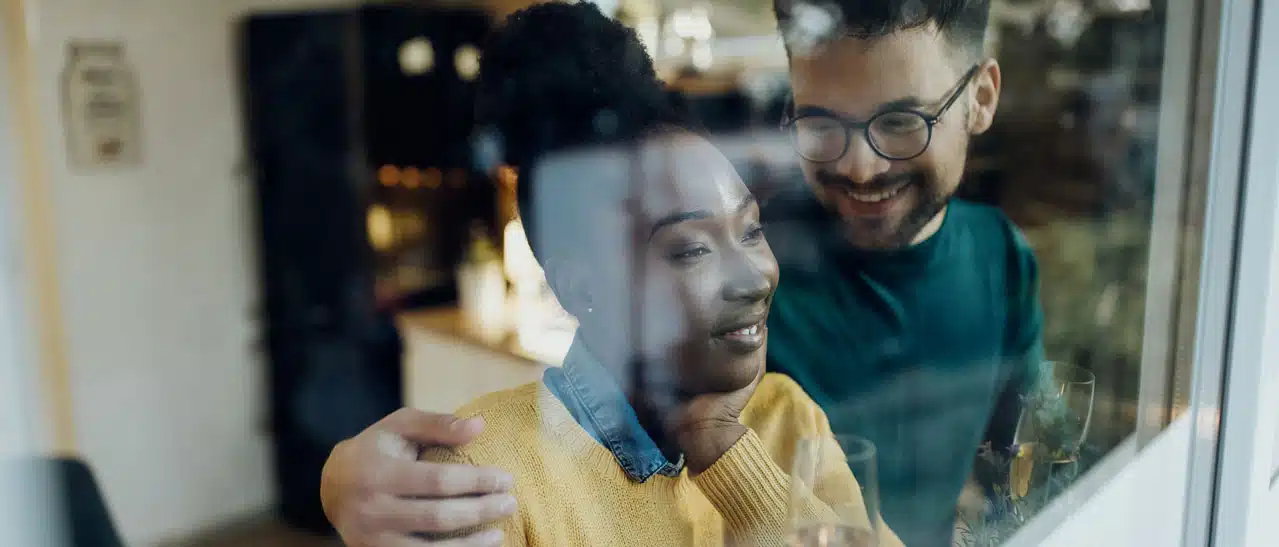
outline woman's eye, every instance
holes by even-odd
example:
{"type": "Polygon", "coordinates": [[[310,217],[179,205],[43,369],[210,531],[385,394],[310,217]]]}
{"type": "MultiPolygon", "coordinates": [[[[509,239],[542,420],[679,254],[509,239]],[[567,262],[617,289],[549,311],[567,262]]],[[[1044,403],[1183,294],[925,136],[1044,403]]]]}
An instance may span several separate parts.
{"type": "Polygon", "coordinates": [[[743,239],[744,242],[749,243],[757,243],[763,239],[764,233],[762,226],[757,224],[750,227],[747,231],[743,239]]]}
{"type": "Polygon", "coordinates": [[[699,246],[697,247],[686,248],[674,252],[669,255],[670,259],[676,261],[685,262],[690,261],[709,253],[710,251],[705,247],[699,246]]]}

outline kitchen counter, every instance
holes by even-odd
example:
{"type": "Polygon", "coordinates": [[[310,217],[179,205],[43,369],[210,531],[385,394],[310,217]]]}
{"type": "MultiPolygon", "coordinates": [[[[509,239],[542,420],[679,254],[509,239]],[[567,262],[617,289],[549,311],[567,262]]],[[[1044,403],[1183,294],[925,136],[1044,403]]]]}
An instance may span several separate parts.
{"type": "Polygon", "coordinates": [[[396,321],[404,342],[403,367],[405,405],[410,407],[436,412],[451,412],[480,395],[540,380],[546,366],[554,366],[553,359],[539,359],[536,353],[523,348],[513,333],[487,338],[467,328],[459,309],[452,307],[410,311],[399,314],[396,321]]]}

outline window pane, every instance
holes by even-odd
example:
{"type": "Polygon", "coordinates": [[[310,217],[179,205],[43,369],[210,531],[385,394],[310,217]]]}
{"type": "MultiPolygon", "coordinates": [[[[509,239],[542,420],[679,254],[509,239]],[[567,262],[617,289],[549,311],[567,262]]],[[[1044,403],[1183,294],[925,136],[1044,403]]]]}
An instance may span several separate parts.
{"type": "Polygon", "coordinates": [[[1200,262],[1229,254],[1229,245],[1205,244],[1207,205],[1214,202],[1205,174],[1216,150],[1209,43],[1195,39],[1215,4],[1177,0],[608,0],[556,3],[515,0],[412,2],[14,0],[4,12],[5,31],[26,25],[26,39],[5,41],[5,73],[17,82],[13,133],[27,202],[50,208],[26,219],[43,318],[33,324],[59,447],[83,454],[69,469],[102,489],[107,519],[129,544],[204,544],[187,537],[220,517],[273,504],[289,526],[327,533],[331,519],[347,543],[451,539],[509,492],[520,512],[488,525],[539,544],[646,545],[807,544],[833,538],[885,546],[999,545],[1068,489],[1102,476],[1103,458],[1140,449],[1190,406],[1201,325],[1200,262]],[[442,415],[396,413],[401,407],[485,418],[483,433],[442,415]],[[402,501],[403,520],[373,518],[389,500],[402,501]],[[378,454],[453,464],[398,467],[378,454]],[[440,515],[438,501],[462,501],[463,517],[440,515]],[[385,432],[420,432],[416,447],[385,432]]]}

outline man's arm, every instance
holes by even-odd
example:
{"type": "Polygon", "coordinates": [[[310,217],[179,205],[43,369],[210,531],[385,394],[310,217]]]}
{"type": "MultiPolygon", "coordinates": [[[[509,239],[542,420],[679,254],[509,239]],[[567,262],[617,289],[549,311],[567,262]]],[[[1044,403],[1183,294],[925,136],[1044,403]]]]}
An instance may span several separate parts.
{"type": "MultiPolygon", "coordinates": [[[[499,543],[505,547],[525,547],[527,543],[522,520],[516,516],[512,518],[506,518],[498,522],[480,522],[473,525],[452,530],[436,530],[424,531],[416,535],[418,539],[428,541],[431,546],[459,544],[470,545],[471,538],[482,538],[486,541],[492,538],[495,545],[499,543]]],[[[479,468],[468,452],[465,446],[460,447],[440,446],[429,446],[422,450],[418,459],[451,467],[479,468]]],[[[513,498],[510,505],[514,507],[513,498]]]]}
{"type": "Polygon", "coordinates": [[[326,462],[321,479],[321,498],[326,515],[348,547],[490,546],[503,543],[500,530],[489,530],[437,543],[412,537],[417,533],[446,533],[477,526],[509,516],[515,509],[514,498],[507,493],[513,483],[512,476],[498,469],[452,464],[415,461],[423,446],[456,446],[470,442],[483,430],[483,422],[475,419],[459,420],[449,415],[426,413],[406,408],[395,412],[354,437],[337,445],[326,462]]]}
{"type": "MultiPolygon", "coordinates": [[[[1037,262],[1030,247],[1018,230],[1009,223],[1008,227],[1011,241],[1008,263],[1009,267],[1007,299],[1008,309],[1001,378],[1002,386],[987,428],[985,440],[996,453],[1008,457],[1015,439],[1015,433],[1023,405],[1023,397],[1038,383],[1044,359],[1043,334],[1043,312],[1040,300],[1040,281],[1037,262]]],[[[979,475],[979,479],[987,489],[1006,480],[1005,476],[986,476],[979,475]]]]}

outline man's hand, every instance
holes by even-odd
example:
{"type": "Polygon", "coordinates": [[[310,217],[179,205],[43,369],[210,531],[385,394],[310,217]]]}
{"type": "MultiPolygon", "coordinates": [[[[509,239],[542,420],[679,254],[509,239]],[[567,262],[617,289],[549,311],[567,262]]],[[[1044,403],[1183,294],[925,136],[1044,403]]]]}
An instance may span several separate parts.
{"type": "Polygon", "coordinates": [[[482,431],[484,423],[479,419],[459,420],[450,415],[435,414],[404,408],[393,413],[356,436],[336,445],[324,467],[321,484],[321,498],[326,515],[348,547],[415,547],[431,545],[454,547],[501,545],[502,536],[499,530],[491,530],[440,543],[413,538],[411,534],[420,532],[447,533],[493,521],[514,514],[515,498],[506,492],[513,486],[513,477],[499,469],[416,461],[421,446],[432,445],[457,446],[471,441],[482,431]]]}

